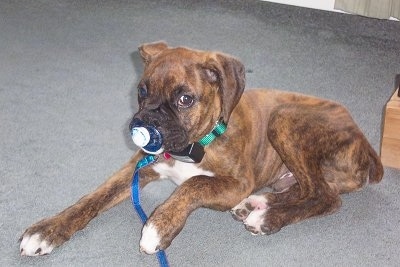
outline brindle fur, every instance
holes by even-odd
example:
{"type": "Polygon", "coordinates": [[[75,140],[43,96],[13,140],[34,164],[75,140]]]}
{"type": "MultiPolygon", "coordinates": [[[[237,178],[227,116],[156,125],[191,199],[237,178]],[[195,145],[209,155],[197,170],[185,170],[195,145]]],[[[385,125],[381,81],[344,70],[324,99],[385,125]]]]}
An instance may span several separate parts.
{"type": "MultiPolygon", "coordinates": [[[[198,167],[214,172],[214,178],[202,175],[190,177],[177,188],[170,197],[151,214],[148,222],[155,226],[161,238],[159,249],[165,249],[182,228],[187,218],[193,210],[202,207],[223,211],[229,210],[251,194],[265,187],[278,188],[280,192],[263,193],[268,205],[261,228],[262,232],[268,234],[279,231],[282,227],[311,217],[329,214],[336,211],[341,205],[339,194],[357,190],[369,182],[376,183],[382,179],[383,168],[377,155],[344,107],[331,101],[289,92],[274,90],[248,90],[242,95],[244,87],[244,68],[238,60],[224,54],[180,48],[170,48],[164,43],[142,45],[140,51],[146,67],[139,86],[147,86],[150,95],[145,99],[139,99],[139,112],[134,116],[157,125],[166,137],[166,150],[180,150],[190,143],[196,141],[209,132],[221,116],[228,124],[228,131],[205,148],[207,154],[198,167]],[[197,104],[188,110],[180,111],[171,107],[179,90],[187,90],[196,96],[197,104]],[[279,181],[279,177],[289,171],[294,174],[295,180],[279,181]]],[[[45,219],[28,228],[22,236],[39,233],[41,237],[56,247],[68,240],[75,232],[85,227],[91,219],[129,197],[132,172],[138,160],[144,155],[139,151],[129,162],[93,192],[83,197],[76,203],[55,216],[45,219]]],[[[141,171],[141,187],[158,178],[158,174],[149,167],[141,171]]],[[[247,202],[245,208],[233,210],[234,219],[242,220],[255,208],[247,202]]],[[[251,227],[246,227],[250,232],[259,233],[251,227]]],[[[174,162],[171,158],[167,164],[174,166],[174,162]]],[[[159,163],[166,161],[160,158],[159,163]]]]}

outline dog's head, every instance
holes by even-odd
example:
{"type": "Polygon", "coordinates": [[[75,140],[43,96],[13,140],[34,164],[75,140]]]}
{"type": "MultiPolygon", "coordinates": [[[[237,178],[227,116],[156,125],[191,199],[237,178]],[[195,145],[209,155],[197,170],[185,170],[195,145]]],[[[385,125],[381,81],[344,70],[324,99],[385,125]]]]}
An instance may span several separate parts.
{"type": "Polygon", "coordinates": [[[165,151],[180,151],[186,148],[189,144],[197,141],[212,130],[218,120],[228,123],[232,111],[238,102],[243,92],[245,85],[245,74],[244,67],[237,59],[220,53],[194,50],[180,47],[174,48],[169,47],[163,42],[143,44],[138,48],[145,66],[143,75],[138,85],[138,93],[139,111],[134,115],[134,119],[139,120],[146,124],[154,125],[164,138],[163,146],[165,151]]]}

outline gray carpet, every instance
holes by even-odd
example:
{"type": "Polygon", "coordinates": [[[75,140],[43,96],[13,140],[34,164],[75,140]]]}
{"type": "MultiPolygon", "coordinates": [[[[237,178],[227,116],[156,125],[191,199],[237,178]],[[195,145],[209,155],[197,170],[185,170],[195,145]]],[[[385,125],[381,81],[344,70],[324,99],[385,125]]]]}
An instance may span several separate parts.
{"type": "MultiPolygon", "coordinates": [[[[127,124],[136,107],[135,86],[142,68],[135,48],[142,43],[163,39],[174,45],[183,45],[201,49],[219,50],[238,56],[247,67],[247,87],[271,87],[301,92],[337,100],[347,106],[374,147],[379,150],[383,107],[393,91],[393,79],[400,70],[400,23],[254,1],[111,1],[23,1],[1,0],[0,5],[0,209],[1,218],[0,266],[157,266],[156,257],[138,253],[141,224],[128,201],[95,219],[67,243],[47,256],[36,258],[20,257],[18,239],[25,227],[66,207],[94,188],[126,161],[136,149],[132,144],[127,131],[127,124]]],[[[166,252],[172,266],[400,266],[400,226],[400,170],[385,168],[385,177],[381,183],[359,192],[343,196],[343,208],[332,216],[310,220],[287,227],[273,236],[253,237],[228,214],[204,209],[194,213],[181,233],[166,252]]],[[[152,184],[142,192],[144,207],[149,212],[175,189],[172,183],[165,181],[152,184]]]]}

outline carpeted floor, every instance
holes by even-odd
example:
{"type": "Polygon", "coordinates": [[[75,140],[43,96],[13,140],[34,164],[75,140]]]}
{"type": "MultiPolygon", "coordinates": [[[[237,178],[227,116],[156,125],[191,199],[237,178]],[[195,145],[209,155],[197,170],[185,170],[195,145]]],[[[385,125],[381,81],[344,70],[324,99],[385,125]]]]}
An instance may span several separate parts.
{"type": "MultiPolygon", "coordinates": [[[[164,39],[172,45],[183,45],[201,49],[220,50],[240,57],[247,68],[247,87],[270,87],[296,91],[336,100],[347,106],[373,146],[379,151],[383,107],[394,90],[393,81],[395,74],[400,72],[400,22],[386,21],[255,1],[189,1],[185,0],[163,1],[136,0],[130,1],[49,1],[2,1],[0,5],[0,224],[0,266],[157,266],[156,257],[138,253],[141,223],[128,201],[93,220],[87,228],[73,236],[71,240],[48,256],[34,258],[20,257],[18,239],[25,227],[68,206],[93,189],[125,162],[135,150],[127,130],[127,124],[136,107],[135,86],[142,69],[136,49],[141,43],[164,39]]],[[[343,208],[332,216],[311,220],[287,227],[273,236],[252,237],[241,224],[231,219],[230,214],[201,209],[195,212],[189,219],[185,228],[166,252],[171,266],[400,266],[400,225],[400,171],[387,168],[382,183],[343,197],[343,208]]],[[[165,181],[149,185],[142,193],[144,208],[149,212],[175,189],[172,183],[165,181]]]]}

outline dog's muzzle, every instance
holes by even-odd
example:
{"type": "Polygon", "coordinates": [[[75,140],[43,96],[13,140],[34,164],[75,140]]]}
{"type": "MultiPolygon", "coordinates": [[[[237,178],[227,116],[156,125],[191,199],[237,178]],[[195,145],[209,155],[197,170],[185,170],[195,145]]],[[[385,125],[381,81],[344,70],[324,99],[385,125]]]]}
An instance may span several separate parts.
{"type": "MultiPolygon", "coordinates": [[[[129,128],[133,142],[145,152],[149,154],[157,155],[164,152],[163,137],[160,131],[154,126],[150,124],[147,124],[140,120],[141,119],[134,118],[130,124],[129,128]]],[[[205,153],[203,146],[196,142],[197,143],[189,144],[183,151],[177,152],[169,152],[168,154],[175,159],[185,162],[195,163],[199,163],[202,159],[205,153]]]]}

